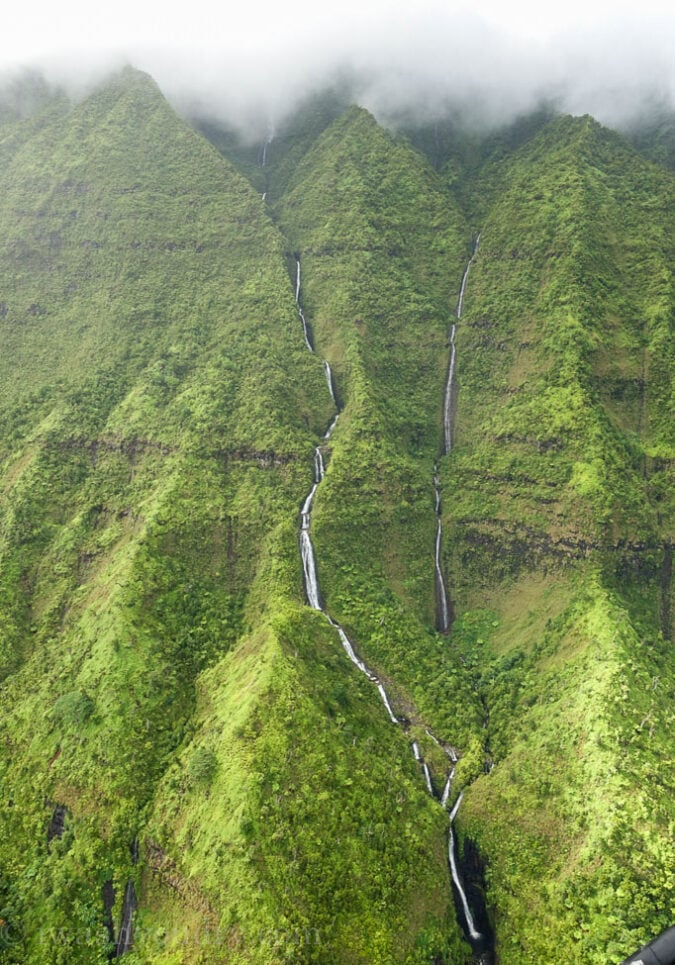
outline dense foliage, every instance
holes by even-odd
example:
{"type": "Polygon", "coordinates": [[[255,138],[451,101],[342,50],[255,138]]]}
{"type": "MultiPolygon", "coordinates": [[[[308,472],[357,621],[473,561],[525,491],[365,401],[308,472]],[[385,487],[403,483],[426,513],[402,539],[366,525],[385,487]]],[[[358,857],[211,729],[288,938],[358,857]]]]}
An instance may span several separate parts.
{"type": "Polygon", "coordinates": [[[113,951],[129,881],[139,898],[130,963],[464,963],[471,957],[456,921],[447,867],[446,818],[426,791],[408,741],[418,739],[440,792],[448,760],[426,735],[427,726],[460,752],[453,794],[467,790],[456,822],[467,860],[479,847],[499,960],[505,964],[619,961],[675,916],[674,658],[672,645],[673,439],[673,179],[590,118],[553,117],[546,110],[490,137],[466,136],[457,125],[391,134],[339,92],[313,99],[262,150],[209,123],[193,129],[177,117],[148,77],[128,69],[75,106],[31,77],[0,98],[0,816],[0,962],[33,965],[106,962],[113,951]],[[311,485],[314,446],[322,445],[327,472],[314,504],[312,532],[325,604],[383,680],[410,732],[391,726],[373,685],[349,663],[328,620],[305,605],[298,542],[298,511],[311,485]],[[459,286],[477,231],[482,235],[457,332],[456,445],[441,457],[443,397],[459,286]],[[456,618],[449,636],[434,631],[434,464],[442,483],[443,561],[456,618]],[[307,352],[294,298],[296,261],[300,260],[302,303],[317,354],[307,352]],[[341,417],[329,442],[321,439],[335,412],[321,363],[332,366],[341,417]]]}

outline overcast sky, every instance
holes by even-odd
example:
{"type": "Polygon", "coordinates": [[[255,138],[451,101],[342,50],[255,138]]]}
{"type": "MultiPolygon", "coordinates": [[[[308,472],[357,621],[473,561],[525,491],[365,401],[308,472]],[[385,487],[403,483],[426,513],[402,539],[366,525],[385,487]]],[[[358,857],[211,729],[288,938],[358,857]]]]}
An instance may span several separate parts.
{"type": "Polygon", "coordinates": [[[588,111],[609,122],[640,111],[644,97],[656,90],[675,101],[675,16],[673,0],[562,0],[557,5],[523,0],[474,0],[470,5],[452,0],[342,0],[338,8],[322,5],[321,0],[218,2],[170,6],[139,0],[115,0],[104,5],[74,0],[14,4],[0,31],[0,67],[43,64],[55,78],[90,77],[124,59],[150,72],[174,101],[195,103],[217,116],[234,118],[269,113],[280,119],[308,85],[319,83],[343,63],[355,68],[364,76],[361,100],[381,115],[421,105],[431,115],[449,100],[473,104],[492,120],[528,108],[542,94],[564,94],[564,107],[576,113],[588,111]]]}

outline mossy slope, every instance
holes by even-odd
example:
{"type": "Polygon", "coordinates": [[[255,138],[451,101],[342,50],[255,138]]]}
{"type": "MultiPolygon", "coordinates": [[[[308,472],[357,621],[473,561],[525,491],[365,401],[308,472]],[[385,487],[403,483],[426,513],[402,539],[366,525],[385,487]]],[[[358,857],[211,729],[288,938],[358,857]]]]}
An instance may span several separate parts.
{"type": "Polygon", "coordinates": [[[328,358],[334,373],[342,414],[331,441],[331,457],[313,517],[321,583],[329,610],[353,630],[364,655],[402,688],[398,700],[413,698],[415,706],[445,739],[463,743],[479,724],[479,711],[447,644],[429,632],[434,623],[433,549],[435,536],[433,467],[439,451],[443,389],[449,354],[448,342],[462,270],[468,256],[470,233],[461,214],[421,156],[383,131],[368,112],[352,107],[319,138],[299,167],[275,213],[293,254],[301,259],[303,304],[320,355],[328,358]]]}
{"type": "Polygon", "coordinates": [[[497,765],[468,792],[464,820],[486,856],[501,955],[510,962],[617,960],[669,923],[673,913],[672,647],[670,567],[673,535],[672,476],[672,177],[646,162],[590,118],[558,118],[500,167],[485,168],[485,192],[491,198],[457,339],[459,394],[455,449],[441,468],[455,498],[444,503],[451,578],[462,614],[454,637],[474,671],[489,713],[489,745],[497,765]]]}
{"type": "Polygon", "coordinates": [[[442,818],[427,799],[402,734],[386,723],[376,692],[355,676],[325,622],[304,611],[295,525],[297,511],[311,480],[313,446],[333,412],[320,361],[304,350],[281,241],[257,193],[202,139],[177,118],[148,77],[128,71],[75,107],[49,103],[7,148],[11,158],[1,174],[2,499],[0,529],[3,689],[0,884],[5,962],[105,962],[109,951],[102,890],[111,881],[117,895],[111,917],[118,924],[126,881],[133,877],[140,900],[135,954],[138,961],[233,961],[281,961],[291,954],[281,934],[320,933],[300,954],[322,961],[420,960],[449,946],[462,955],[444,868],[442,818]],[[47,841],[55,806],[67,809],[64,834],[47,841]],[[176,921],[196,939],[185,948],[176,921]],[[129,850],[136,836],[141,849],[137,867],[129,850]],[[258,905],[267,931],[254,927],[258,905]],[[222,947],[207,943],[216,928],[222,947]],[[392,774],[400,789],[391,801],[392,774]]]}
{"type": "Polygon", "coordinates": [[[389,725],[374,687],[350,665],[326,619],[304,605],[296,516],[312,480],[312,447],[322,443],[327,471],[314,505],[312,532],[326,605],[381,676],[428,758],[440,791],[447,761],[424,733],[426,723],[461,751],[455,787],[468,786],[457,827],[479,845],[502,962],[617,961],[668,923],[673,914],[672,402],[672,177],[589,119],[532,117],[492,139],[438,146],[437,172],[407,143],[384,132],[366,111],[319,98],[281,132],[265,173],[255,167],[256,154],[208,132],[253,183],[174,115],[149,78],[128,70],[77,106],[37,91],[29,118],[10,104],[0,126],[0,516],[2,717],[0,875],[1,959],[9,963],[105,962],[109,951],[102,888],[114,885],[113,925],[118,925],[125,885],[132,878],[140,900],[132,962],[462,962],[467,955],[451,908],[442,812],[426,793],[403,730],[389,725]],[[483,232],[458,331],[456,448],[441,459],[441,408],[459,283],[477,229],[483,232]],[[434,633],[434,462],[443,483],[443,557],[458,619],[449,638],[434,633]],[[320,442],[333,413],[321,359],[330,360],[342,414],[329,444],[320,442]],[[293,297],[296,257],[302,268],[301,298],[317,351],[306,351],[293,297]],[[68,808],[61,838],[55,806],[68,808]]]}

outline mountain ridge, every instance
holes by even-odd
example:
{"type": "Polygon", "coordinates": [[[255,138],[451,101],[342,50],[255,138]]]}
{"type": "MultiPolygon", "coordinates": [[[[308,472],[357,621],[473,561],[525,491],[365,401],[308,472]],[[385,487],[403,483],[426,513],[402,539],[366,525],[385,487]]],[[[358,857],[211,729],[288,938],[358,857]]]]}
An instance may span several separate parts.
{"type": "Polygon", "coordinates": [[[618,961],[671,922],[672,848],[672,450],[672,176],[587,117],[533,121],[483,144],[447,141],[455,175],[430,165],[413,138],[385,132],[367,111],[319,99],[267,142],[266,158],[210,125],[211,144],[176,116],[148,75],[129,70],[75,106],[56,100],[21,123],[10,118],[2,190],[0,581],[3,645],[0,874],[1,962],[107,962],[124,921],[134,921],[130,962],[465,962],[473,958],[454,912],[447,853],[447,817],[425,787],[420,751],[436,797],[444,790],[449,758],[430,731],[458,758],[449,805],[465,791],[454,823],[469,901],[485,896],[497,962],[618,961]],[[391,727],[374,686],[347,661],[333,626],[306,604],[297,534],[318,445],[326,468],[312,514],[312,537],[326,606],[385,685],[404,728],[391,727]],[[449,635],[435,631],[434,536],[441,522],[440,565],[456,617],[449,635]],[[457,353],[453,446],[443,455],[443,409],[454,324],[457,353]],[[479,230],[460,319],[459,287],[479,230]],[[130,882],[139,902],[129,919],[130,882]]]}

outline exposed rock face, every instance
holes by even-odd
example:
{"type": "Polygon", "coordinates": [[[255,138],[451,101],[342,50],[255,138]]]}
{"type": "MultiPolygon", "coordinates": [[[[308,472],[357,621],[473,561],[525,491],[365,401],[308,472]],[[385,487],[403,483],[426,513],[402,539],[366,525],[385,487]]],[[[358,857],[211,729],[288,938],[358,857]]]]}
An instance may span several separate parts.
{"type": "Polygon", "coordinates": [[[68,809],[63,805],[55,805],[47,834],[48,842],[55,838],[60,839],[64,833],[66,820],[68,815],[68,809]]]}

